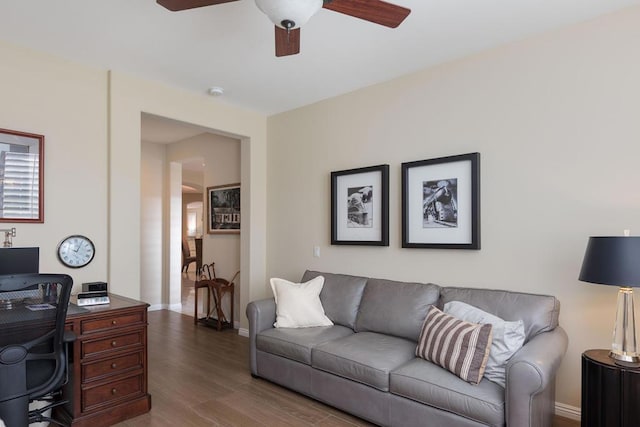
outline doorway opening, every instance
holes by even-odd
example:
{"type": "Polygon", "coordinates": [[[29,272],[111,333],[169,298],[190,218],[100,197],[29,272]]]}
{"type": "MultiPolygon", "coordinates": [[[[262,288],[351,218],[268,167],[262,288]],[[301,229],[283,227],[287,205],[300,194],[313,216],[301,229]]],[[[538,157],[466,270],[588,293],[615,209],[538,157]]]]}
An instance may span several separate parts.
{"type": "MultiPolygon", "coordinates": [[[[207,187],[241,182],[241,141],[195,125],[143,113],[141,138],[142,142],[142,173],[141,210],[142,214],[141,247],[141,292],[146,301],[161,300],[161,308],[168,308],[192,316],[196,312],[193,302],[193,283],[196,278],[196,264],[188,264],[186,271],[182,272],[183,262],[182,242],[186,240],[190,254],[196,255],[196,239],[201,239],[201,259],[204,264],[215,262],[216,271],[220,277],[230,277],[240,269],[240,234],[219,235],[207,233],[208,208],[206,197],[207,187]]],[[[234,305],[238,309],[241,289],[237,289],[234,305]]]]}

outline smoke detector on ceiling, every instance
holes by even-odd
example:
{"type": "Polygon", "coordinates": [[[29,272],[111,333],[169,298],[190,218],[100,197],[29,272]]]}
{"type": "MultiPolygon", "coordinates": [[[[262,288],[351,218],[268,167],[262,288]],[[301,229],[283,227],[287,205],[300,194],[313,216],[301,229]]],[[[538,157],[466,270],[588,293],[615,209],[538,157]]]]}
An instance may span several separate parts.
{"type": "Polygon", "coordinates": [[[217,97],[222,96],[224,93],[224,89],[221,87],[215,86],[208,89],[208,94],[212,96],[217,97]]]}

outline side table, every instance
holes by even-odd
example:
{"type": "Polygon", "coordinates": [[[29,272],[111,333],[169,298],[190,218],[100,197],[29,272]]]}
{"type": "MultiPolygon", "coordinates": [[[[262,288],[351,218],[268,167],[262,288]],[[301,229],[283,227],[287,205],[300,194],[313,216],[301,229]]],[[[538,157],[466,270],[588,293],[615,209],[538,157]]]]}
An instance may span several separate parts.
{"type": "Polygon", "coordinates": [[[582,427],[631,427],[640,426],[640,365],[636,367],[630,364],[624,365],[617,364],[608,355],[610,350],[587,350],[582,355],[582,394],[581,423],[582,427]]]}

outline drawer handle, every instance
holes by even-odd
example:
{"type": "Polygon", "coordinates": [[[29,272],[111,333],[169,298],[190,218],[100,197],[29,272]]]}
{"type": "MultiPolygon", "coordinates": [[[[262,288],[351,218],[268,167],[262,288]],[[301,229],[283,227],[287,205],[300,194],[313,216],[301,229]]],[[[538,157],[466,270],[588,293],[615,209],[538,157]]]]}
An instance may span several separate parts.
{"type": "Polygon", "coordinates": [[[118,394],[117,393],[117,389],[116,388],[112,388],[111,390],[111,394],[114,395],[118,394]]]}
{"type": "Polygon", "coordinates": [[[117,368],[117,364],[116,363],[112,363],[111,366],[112,369],[116,369],[117,368]]]}
{"type": "Polygon", "coordinates": [[[111,342],[111,346],[114,347],[118,346],[117,345],[117,343],[115,340],[111,342]]]}
{"type": "Polygon", "coordinates": [[[117,324],[117,320],[112,320],[111,324],[112,322],[112,325],[116,325],[117,324]]]}

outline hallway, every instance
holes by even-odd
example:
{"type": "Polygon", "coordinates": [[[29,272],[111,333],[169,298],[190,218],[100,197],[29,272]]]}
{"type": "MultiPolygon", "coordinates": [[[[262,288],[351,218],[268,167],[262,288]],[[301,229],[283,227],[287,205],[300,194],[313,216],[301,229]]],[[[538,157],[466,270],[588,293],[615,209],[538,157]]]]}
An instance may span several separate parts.
{"type": "Polygon", "coordinates": [[[179,309],[172,309],[176,312],[193,317],[194,315],[194,299],[195,301],[194,285],[196,278],[195,264],[192,264],[186,273],[181,273],[181,304],[179,309]]]}

